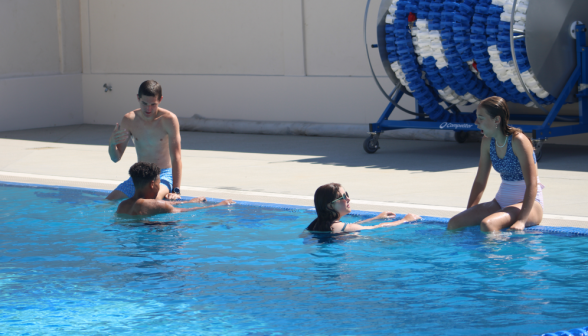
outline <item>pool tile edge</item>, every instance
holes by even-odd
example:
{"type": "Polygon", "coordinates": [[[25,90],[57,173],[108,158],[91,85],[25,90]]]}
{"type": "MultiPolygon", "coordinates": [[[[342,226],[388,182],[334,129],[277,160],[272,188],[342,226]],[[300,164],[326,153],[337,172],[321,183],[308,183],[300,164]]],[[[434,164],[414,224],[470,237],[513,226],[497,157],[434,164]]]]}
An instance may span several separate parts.
{"type": "MultiPolygon", "coordinates": [[[[109,190],[101,189],[79,187],[55,185],[46,185],[35,183],[31,183],[4,181],[0,181],[0,186],[13,186],[50,189],[59,189],[82,190],[106,195],[110,192],[109,190]]],[[[579,227],[561,227],[538,225],[539,226],[530,227],[525,230],[530,231],[534,231],[553,234],[580,235],[588,235],[588,229],[579,227]]],[[[271,208],[285,210],[306,211],[313,212],[315,208],[306,206],[285,204],[245,201],[237,200],[239,204],[247,206],[271,208]]],[[[379,212],[359,210],[354,210],[348,215],[364,217],[375,216],[379,212]]],[[[449,220],[449,218],[442,217],[420,216],[425,220],[439,224],[446,224],[449,220]]],[[[218,198],[207,198],[211,201],[216,202],[223,200],[218,198]]],[[[189,200],[193,197],[184,196],[189,200]]]]}

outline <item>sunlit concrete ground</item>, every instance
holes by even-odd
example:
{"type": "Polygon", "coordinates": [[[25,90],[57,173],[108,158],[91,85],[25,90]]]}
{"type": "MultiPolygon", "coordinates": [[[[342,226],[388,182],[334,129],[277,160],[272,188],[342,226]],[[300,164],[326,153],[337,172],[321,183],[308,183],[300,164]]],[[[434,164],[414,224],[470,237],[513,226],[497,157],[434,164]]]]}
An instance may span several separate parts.
{"type": "MultiPolygon", "coordinates": [[[[391,210],[400,213],[412,212],[422,215],[449,217],[465,207],[476,172],[479,155],[479,143],[459,143],[407,140],[380,140],[381,149],[376,154],[366,154],[362,148],[363,139],[182,132],[183,179],[182,190],[184,195],[312,206],[312,196],[317,187],[328,182],[341,182],[351,196],[353,209],[378,211],[391,210]]],[[[5,132],[0,132],[0,181],[6,181],[75,186],[111,190],[121,181],[128,177],[128,169],[136,160],[134,148],[129,147],[120,163],[111,163],[107,151],[108,139],[113,127],[97,125],[72,126],[5,132]]],[[[588,147],[552,144],[548,141],[544,147],[539,173],[544,189],[546,219],[543,225],[588,227],[588,205],[586,193],[588,186],[588,147]]],[[[501,177],[493,171],[482,201],[491,201],[499,187],[501,177]]]]}

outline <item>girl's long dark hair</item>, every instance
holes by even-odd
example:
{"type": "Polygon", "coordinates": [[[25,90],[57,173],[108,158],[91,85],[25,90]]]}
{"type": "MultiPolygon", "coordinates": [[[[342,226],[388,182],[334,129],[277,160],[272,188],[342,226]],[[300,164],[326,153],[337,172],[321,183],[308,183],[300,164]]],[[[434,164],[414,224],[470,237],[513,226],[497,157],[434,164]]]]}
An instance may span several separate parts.
{"type": "Polygon", "coordinates": [[[506,101],[502,98],[497,96],[492,96],[485,99],[480,102],[479,106],[484,108],[485,111],[489,114],[491,118],[495,118],[497,116],[501,116],[500,126],[501,132],[507,136],[521,134],[523,130],[508,125],[510,114],[506,101]]]}
{"type": "Polygon", "coordinates": [[[314,201],[317,217],[306,229],[310,231],[326,231],[330,232],[332,223],[339,217],[339,213],[332,208],[332,201],[333,201],[341,196],[339,192],[341,185],[337,183],[329,183],[318,188],[314,195],[314,201]]]}

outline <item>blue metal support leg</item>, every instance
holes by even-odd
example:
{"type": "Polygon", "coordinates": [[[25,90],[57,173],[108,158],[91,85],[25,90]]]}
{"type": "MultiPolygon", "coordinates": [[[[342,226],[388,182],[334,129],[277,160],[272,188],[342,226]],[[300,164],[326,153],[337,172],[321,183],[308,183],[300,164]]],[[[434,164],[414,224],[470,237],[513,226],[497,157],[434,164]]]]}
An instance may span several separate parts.
{"type": "MultiPolygon", "coordinates": [[[[381,127],[382,123],[386,122],[390,116],[396,106],[391,102],[384,111],[380,117],[377,123],[373,124],[369,124],[369,132],[371,135],[365,140],[363,145],[364,149],[367,153],[372,154],[376,152],[379,148],[379,136],[383,130],[381,127]]],[[[396,104],[398,104],[404,93],[400,90],[397,90],[396,93],[392,99],[396,104]]]]}
{"type": "Polygon", "coordinates": [[[578,92],[577,96],[579,100],[579,113],[580,123],[583,124],[585,123],[588,112],[588,48],[586,44],[586,28],[584,25],[583,29],[578,29],[577,33],[577,45],[578,63],[581,63],[581,75],[580,82],[578,88],[578,92]],[[580,37],[584,43],[583,47],[580,43],[580,37]]]}
{"type": "Polygon", "coordinates": [[[575,134],[588,132],[588,126],[585,117],[588,112],[588,94],[584,84],[588,81],[588,68],[586,58],[588,54],[586,46],[586,25],[578,25],[576,29],[576,45],[577,65],[545,120],[541,126],[533,131],[533,139],[544,139],[548,137],[575,134]],[[579,125],[573,125],[576,127],[559,127],[551,128],[552,124],[568,96],[576,85],[578,85],[579,111],[579,125]]]}
{"type": "MultiPolygon", "coordinates": [[[[389,103],[387,107],[382,114],[377,122],[369,125],[370,131],[370,132],[379,133],[381,132],[379,125],[380,125],[389,118],[395,107],[392,103],[389,103]]],[[[401,90],[397,90],[397,91],[393,99],[396,104],[398,104],[404,94],[401,90]]]]}

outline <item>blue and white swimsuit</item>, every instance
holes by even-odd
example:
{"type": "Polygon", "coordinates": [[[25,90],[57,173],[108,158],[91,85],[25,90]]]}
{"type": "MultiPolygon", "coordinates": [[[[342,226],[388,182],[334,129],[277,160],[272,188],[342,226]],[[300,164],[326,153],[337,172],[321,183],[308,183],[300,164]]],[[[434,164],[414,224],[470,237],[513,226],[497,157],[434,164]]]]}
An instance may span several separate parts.
{"type": "MultiPolygon", "coordinates": [[[[166,186],[170,192],[172,191],[173,181],[172,168],[164,168],[166,169],[161,169],[159,177],[160,177],[160,184],[166,186]]],[[[125,181],[117,186],[116,190],[123,192],[128,198],[133,197],[135,193],[135,189],[134,184],[131,177],[125,181]]]]}
{"type": "MultiPolygon", "coordinates": [[[[492,138],[490,144],[490,157],[494,168],[501,176],[502,182],[498,192],[495,198],[501,208],[504,208],[511,205],[523,202],[526,186],[520,163],[513,151],[512,146],[512,136],[507,136],[507,150],[503,159],[499,158],[496,152],[495,138],[492,138]]],[[[540,182],[539,177],[537,177],[537,193],[535,199],[543,208],[543,197],[542,190],[544,187],[540,182]]],[[[533,152],[534,163],[536,163],[536,158],[533,152]]]]}

